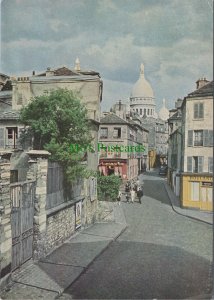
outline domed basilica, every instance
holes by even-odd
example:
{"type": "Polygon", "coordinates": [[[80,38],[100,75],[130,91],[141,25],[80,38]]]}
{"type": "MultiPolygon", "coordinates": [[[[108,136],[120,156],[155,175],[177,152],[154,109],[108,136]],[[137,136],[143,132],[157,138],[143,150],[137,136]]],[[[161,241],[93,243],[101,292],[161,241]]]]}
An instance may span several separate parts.
{"type": "Polygon", "coordinates": [[[145,75],[144,66],[145,65],[141,64],[140,69],[140,74],[139,78],[133,87],[130,98],[130,111],[133,116],[136,115],[140,117],[142,125],[149,130],[149,149],[154,161],[150,160],[151,164],[150,165],[151,168],[158,165],[166,162],[167,156],[168,127],[167,121],[169,117],[169,111],[166,107],[165,99],[163,99],[163,105],[158,115],[156,112],[156,106],[154,93],[150,83],[146,80],[145,75]]]}
{"type": "Polygon", "coordinates": [[[157,117],[155,110],[156,107],[154,94],[151,86],[149,82],[145,79],[144,70],[144,65],[142,64],[141,63],[140,76],[138,80],[135,84],[132,90],[130,100],[130,109],[134,112],[138,113],[140,116],[157,117]]]}

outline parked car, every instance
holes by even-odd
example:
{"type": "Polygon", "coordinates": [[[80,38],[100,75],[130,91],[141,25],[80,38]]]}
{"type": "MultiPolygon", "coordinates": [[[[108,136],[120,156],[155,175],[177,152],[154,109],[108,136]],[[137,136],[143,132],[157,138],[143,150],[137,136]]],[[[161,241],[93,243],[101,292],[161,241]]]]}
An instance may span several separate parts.
{"type": "Polygon", "coordinates": [[[167,165],[161,165],[159,169],[159,175],[163,175],[166,176],[167,174],[167,165]]]}

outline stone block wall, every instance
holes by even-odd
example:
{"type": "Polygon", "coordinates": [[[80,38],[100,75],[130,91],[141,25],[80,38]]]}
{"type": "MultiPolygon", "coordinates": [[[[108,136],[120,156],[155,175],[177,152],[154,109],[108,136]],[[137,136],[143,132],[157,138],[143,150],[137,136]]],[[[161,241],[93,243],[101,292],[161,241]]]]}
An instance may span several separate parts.
{"type": "MultiPolygon", "coordinates": [[[[61,244],[75,232],[75,203],[74,199],[66,199],[69,200],[53,208],[47,210],[46,206],[47,192],[48,155],[48,151],[37,151],[33,150],[28,152],[30,157],[29,164],[30,166],[27,175],[27,180],[36,180],[36,191],[34,207],[34,254],[33,256],[36,260],[43,257],[53,249],[61,244]]],[[[89,183],[86,179],[81,194],[76,201],[82,201],[82,207],[81,218],[82,228],[88,226],[96,221],[97,203],[97,199],[91,201],[89,194],[89,183]]]]}
{"type": "Polygon", "coordinates": [[[61,244],[74,233],[75,229],[75,205],[70,206],[62,208],[61,210],[54,212],[50,213],[47,218],[46,241],[46,251],[48,252],[55,247],[60,245],[61,244]]]}
{"type": "Polygon", "coordinates": [[[12,247],[12,239],[11,228],[10,217],[11,213],[10,192],[10,153],[1,153],[0,172],[0,285],[2,286],[3,284],[9,276],[11,271],[12,247]]]}
{"type": "MultiPolygon", "coordinates": [[[[60,245],[76,231],[75,224],[75,211],[76,207],[74,199],[67,199],[68,201],[61,204],[56,207],[47,210],[46,206],[47,194],[47,184],[48,162],[49,153],[46,151],[40,151],[32,150],[27,153],[29,157],[29,168],[27,174],[26,179],[35,181],[34,213],[33,222],[33,259],[37,260],[43,257],[53,250],[56,247],[60,245]]],[[[12,205],[10,197],[10,171],[11,167],[10,158],[10,153],[1,154],[0,167],[0,273],[5,282],[11,273],[12,257],[12,242],[11,219],[11,209],[12,205]]],[[[77,229],[80,230],[90,225],[96,221],[97,208],[98,204],[96,196],[96,193],[90,194],[89,181],[85,180],[81,193],[76,199],[77,202],[82,201],[81,222],[81,228],[77,229]]],[[[3,285],[1,280],[0,285],[3,285]]]]}

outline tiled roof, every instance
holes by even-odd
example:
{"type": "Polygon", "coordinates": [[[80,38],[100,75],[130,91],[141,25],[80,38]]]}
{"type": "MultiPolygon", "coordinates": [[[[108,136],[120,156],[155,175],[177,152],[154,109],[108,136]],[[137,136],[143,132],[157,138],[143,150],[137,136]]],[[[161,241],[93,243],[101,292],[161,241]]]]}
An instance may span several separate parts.
{"type": "Polygon", "coordinates": [[[213,90],[214,86],[213,85],[213,81],[212,81],[208,83],[202,87],[187,95],[189,96],[186,97],[198,97],[213,96],[213,90]]]}
{"type": "MultiPolygon", "coordinates": [[[[94,71],[81,70],[77,72],[78,71],[72,70],[68,69],[70,68],[64,67],[60,67],[60,68],[52,70],[51,71],[55,74],[52,76],[74,76],[85,75],[89,75],[93,76],[98,75],[99,77],[99,73],[94,71]]],[[[46,72],[44,72],[42,73],[35,76],[46,76],[46,72]]]]}
{"type": "Polygon", "coordinates": [[[7,80],[5,84],[3,86],[1,90],[2,91],[12,91],[12,85],[11,80],[7,80]]]}
{"type": "Polygon", "coordinates": [[[0,115],[0,120],[6,120],[4,119],[11,120],[17,120],[19,117],[19,112],[17,111],[4,111],[6,112],[1,112],[0,115]]]}
{"type": "Polygon", "coordinates": [[[170,116],[168,120],[172,120],[177,119],[175,120],[180,119],[181,119],[181,113],[177,111],[178,112],[174,113],[171,117],[170,116]]]}
{"type": "Polygon", "coordinates": [[[123,119],[114,114],[109,114],[107,115],[103,118],[100,120],[101,125],[102,124],[124,124],[128,125],[129,123],[123,119]]]}

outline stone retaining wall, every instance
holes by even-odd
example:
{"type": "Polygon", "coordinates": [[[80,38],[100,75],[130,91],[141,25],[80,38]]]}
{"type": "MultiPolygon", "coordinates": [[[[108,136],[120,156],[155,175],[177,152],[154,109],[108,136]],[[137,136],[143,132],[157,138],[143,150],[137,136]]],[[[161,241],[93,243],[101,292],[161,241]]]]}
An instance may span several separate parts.
{"type": "Polygon", "coordinates": [[[1,157],[0,170],[0,286],[3,286],[9,276],[11,271],[12,247],[11,223],[10,220],[11,211],[10,194],[10,153],[0,153],[1,157]]]}

